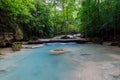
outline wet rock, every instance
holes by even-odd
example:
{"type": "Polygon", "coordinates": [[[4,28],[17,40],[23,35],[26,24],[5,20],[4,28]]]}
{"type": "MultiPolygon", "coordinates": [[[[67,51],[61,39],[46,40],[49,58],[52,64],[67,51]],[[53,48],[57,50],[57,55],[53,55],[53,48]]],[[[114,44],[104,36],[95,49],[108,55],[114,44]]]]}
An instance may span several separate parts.
{"type": "Polygon", "coordinates": [[[56,49],[54,50],[50,50],[51,54],[62,54],[66,52],[68,52],[64,49],[56,49]]]}
{"type": "Polygon", "coordinates": [[[85,54],[80,54],[83,56],[89,56],[91,54],[83,53],[85,54]]]}
{"type": "Polygon", "coordinates": [[[113,79],[116,80],[120,80],[120,74],[118,75],[113,75],[113,79]]]}
{"type": "Polygon", "coordinates": [[[119,42],[113,42],[112,41],[111,46],[119,46],[119,42]]]}
{"type": "Polygon", "coordinates": [[[7,71],[3,69],[4,70],[0,70],[0,73],[3,73],[7,71]]]}

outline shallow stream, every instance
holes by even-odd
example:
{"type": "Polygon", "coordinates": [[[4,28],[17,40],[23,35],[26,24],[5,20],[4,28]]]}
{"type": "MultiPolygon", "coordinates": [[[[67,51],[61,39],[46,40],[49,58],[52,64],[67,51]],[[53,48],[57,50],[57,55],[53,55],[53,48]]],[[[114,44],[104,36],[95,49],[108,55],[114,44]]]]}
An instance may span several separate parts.
{"type": "MultiPolygon", "coordinates": [[[[111,54],[120,55],[120,52],[115,50],[113,50],[109,47],[95,44],[80,44],[70,43],[68,44],[64,43],[58,44],[60,43],[55,43],[53,44],[47,44],[44,46],[40,48],[23,50],[19,52],[16,52],[11,55],[0,60],[0,80],[83,80],[81,77],[81,64],[78,62],[94,62],[98,63],[105,62],[111,62],[114,66],[119,67],[120,67],[120,61],[117,57],[117,59],[107,55],[111,54]],[[61,48],[67,49],[65,50],[69,51],[64,54],[56,55],[52,55],[50,54],[50,50],[57,49],[61,48]]],[[[113,80],[114,80],[116,76],[112,75],[114,76],[110,79],[113,80]]],[[[119,75],[118,75],[116,80],[120,80],[120,79],[119,75]]],[[[110,78],[108,74],[107,76],[110,78]]]]}

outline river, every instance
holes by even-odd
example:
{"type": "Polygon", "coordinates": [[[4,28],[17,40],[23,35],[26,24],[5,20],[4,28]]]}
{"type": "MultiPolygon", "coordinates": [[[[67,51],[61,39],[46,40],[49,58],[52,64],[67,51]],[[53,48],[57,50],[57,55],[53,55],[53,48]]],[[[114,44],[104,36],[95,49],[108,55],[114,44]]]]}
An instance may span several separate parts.
{"type": "Polygon", "coordinates": [[[67,43],[50,43],[40,48],[30,49],[26,49],[15,53],[8,56],[3,59],[0,60],[0,80],[120,80],[120,51],[118,47],[117,49],[113,47],[100,45],[96,44],[88,44],[90,43],[85,44],[67,43]],[[64,54],[56,55],[52,55],[50,54],[50,50],[57,49],[63,49],[63,48],[69,51],[64,54]]]}

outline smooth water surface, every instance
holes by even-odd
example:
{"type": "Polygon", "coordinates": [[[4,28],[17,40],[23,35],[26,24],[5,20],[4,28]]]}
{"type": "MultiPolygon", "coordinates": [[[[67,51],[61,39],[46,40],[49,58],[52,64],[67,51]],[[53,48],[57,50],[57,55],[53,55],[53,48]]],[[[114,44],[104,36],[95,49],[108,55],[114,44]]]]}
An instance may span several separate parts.
{"type": "Polygon", "coordinates": [[[57,44],[46,44],[44,47],[40,48],[24,50],[19,52],[16,52],[15,55],[7,57],[7,58],[0,60],[0,80],[79,80],[79,71],[80,67],[79,64],[73,61],[72,60],[72,59],[76,59],[86,61],[115,61],[115,59],[113,59],[105,55],[111,53],[117,54],[120,52],[117,52],[113,51],[106,47],[100,45],[90,44],[64,44],[66,43],[59,44],[55,43],[57,44]],[[64,48],[70,52],[68,52],[64,54],[58,55],[52,55],[50,54],[50,50],[56,49],[60,49],[58,48],[64,48]],[[86,54],[88,55],[83,55],[86,54]]]}

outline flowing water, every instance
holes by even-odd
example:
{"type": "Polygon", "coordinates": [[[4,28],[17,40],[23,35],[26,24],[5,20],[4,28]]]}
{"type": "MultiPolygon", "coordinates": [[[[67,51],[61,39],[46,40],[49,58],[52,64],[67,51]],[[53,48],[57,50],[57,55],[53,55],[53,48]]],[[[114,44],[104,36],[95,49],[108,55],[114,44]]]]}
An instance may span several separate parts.
{"type": "MultiPolygon", "coordinates": [[[[115,58],[110,58],[112,57],[107,55],[112,54],[116,54],[117,56],[120,52],[118,51],[113,50],[108,47],[100,45],[92,44],[76,44],[72,43],[68,44],[63,43],[59,44],[58,43],[54,44],[46,44],[44,47],[40,48],[23,50],[19,52],[14,53],[14,55],[12,55],[0,60],[0,80],[83,80],[81,77],[81,72],[82,68],[80,62],[94,62],[98,63],[105,62],[117,62],[112,64],[116,66],[119,67],[120,67],[119,61],[119,60],[115,58]],[[52,55],[50,54],[50,50],[56,49],[60,49],[58,48],[63,48],[69,51],[64,54],[56,55],[52,55]]],[[[120,79],[119,75],[117,76],[113,75],[113,76],[111,79],[108,80],[114,80],[116,79],[113,77],[119,77],[115,80],[120,80],[120,79]]],[[[110,78],[109,75],[105,75],[107,76],[110,78]]]]}

